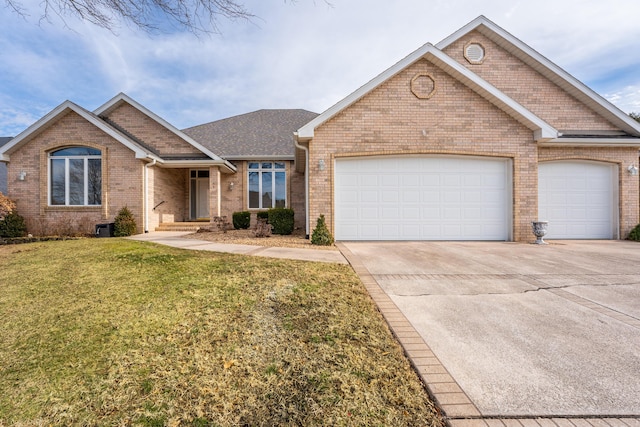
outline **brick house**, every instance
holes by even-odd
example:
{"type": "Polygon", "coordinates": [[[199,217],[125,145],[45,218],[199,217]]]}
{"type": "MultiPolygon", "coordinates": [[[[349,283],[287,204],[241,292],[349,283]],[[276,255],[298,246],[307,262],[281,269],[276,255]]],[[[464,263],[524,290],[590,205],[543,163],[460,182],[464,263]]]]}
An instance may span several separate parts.
{"type": "Polygon", "coordinates": [[[256,211],[276,206],[293,207],[297,225],[309,234],[322,213],[337,240],[487,240],[530,241],[532,220],[549,220],[549,238],[588,239],[623,239],[639,221],[638,149],[640,145],[640,125],[586,86],[503,29],[481,16],[436,45],[426,44],[321,114],[300,110],[262,110],[180,131],[123,93],[92,112],[67,101],[0,148],[0,161],[8,164],[8,193],[34,233],[43,233],[60,223],[88,229],[99,223],[111,221],[122,206],[128,206],[136,217],[140,232],[178,221],[208,220],[240,210],[256,211]]]}
{"type": "Polygon", "coordinates": [[[309,216],[312,222],[323,213],[337,240],[498,240],[531,241],[531,221],[549,220],[549,238],[586,239],[623,239],[639,221],[639,183],[637,174],[640,125],[569,74],[482,15],[436,45],[426,44],[296,131],[298,170],[308,170],[309,216]]]}
{"type": "MultiPolygon", "coordinates": [[[[195,127],[182,132],[122,92],[91,113],[68,100],[0,148],[0,159],[8,164],[8,196],[16,201],[18,212],[26,218],[29,231],[35,234],[48,234],[62,229],[89,232],[98,224],[112,221],[122,206],[128,206],[136,218],[139,232],[152,231],[163,225],[191,221],[209,221],[218,216],[230,216],[235,211],[246,210],[257,211],[279,206],[304,207],[304,202],[296,193],[304,194],[302,176],[294,170],[293,131],[317,115],[303,110],[264,110],[195,127]],[[197,135],[204,143],[195,141],[189,134],[197,135]],[[225,154],[223,159],[212,149],[225,154]]],[[[303,228],[305,215],[302,210],[298,215],[298,226],[303,228]]]]}

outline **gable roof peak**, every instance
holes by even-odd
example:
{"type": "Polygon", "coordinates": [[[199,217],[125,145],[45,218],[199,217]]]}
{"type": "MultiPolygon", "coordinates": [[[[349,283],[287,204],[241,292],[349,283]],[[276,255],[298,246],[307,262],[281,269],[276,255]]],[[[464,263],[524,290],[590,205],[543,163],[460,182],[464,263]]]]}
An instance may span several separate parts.
{"type": "Polygon", "coordinates": [[[507,31],[484,16],[481,15],[435,45],[438,49],[443,50],[469,33],[476,30],[494,42],[542,75],[557,85],[562,89],[622,130],[633,136],[640,136],[640,124],[631,118],[610,102],[560,67],[507,31]]]}
{"type": "Polygon", "coordinates": [[[66,100],[0,148],[0,161],[9,161],[9,153],[46,129],[61,118],[70,112],[74,112],[84,119],[123,144],[136,153],[136,158],[145,158],[153,155],[135,142],[131,140],[108,124],[103,120],[93,113],[68,100],[66,100]]]}
{"type": "Polygon", "coordinates": [[[94,114],[101,117],[108,114],[111,111],[116,108],[124,102],[130,105],[162,126],[192,146],[212,159],[218,161],[223,161],[220,157],[165,120],[123,92],[121,92],[95,110],[94,114]]]}
{"type": "Polygon", "coordinates": [[[340,101],[298,130],[295,134],[297,142],[305,142],[314,138],[315,129],[336,115],[368,94],[380,85],[398,74],[421,59],[426,59],[465,85],[485,99],[508,114],[534,132],[535,140],[543,140],[554,139],[559,135],[557,130],[473,72],[456,61],[431,43],[427,43],[422,46],[380,74],[345,98],[340,101]]]}

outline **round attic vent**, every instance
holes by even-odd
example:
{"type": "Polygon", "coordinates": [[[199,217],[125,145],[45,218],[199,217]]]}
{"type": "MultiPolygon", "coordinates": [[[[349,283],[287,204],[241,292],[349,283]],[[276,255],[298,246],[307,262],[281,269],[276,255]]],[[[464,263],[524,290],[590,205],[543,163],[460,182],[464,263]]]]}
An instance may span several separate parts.
{"type": "Polygon", "coordinates": [[[464,51],[464,55],[468,62],[474,64],[478,64],[482,63],[485,58],[485,51],[483,46],[478,43],[473,42],[466,45],[464,51]]]}

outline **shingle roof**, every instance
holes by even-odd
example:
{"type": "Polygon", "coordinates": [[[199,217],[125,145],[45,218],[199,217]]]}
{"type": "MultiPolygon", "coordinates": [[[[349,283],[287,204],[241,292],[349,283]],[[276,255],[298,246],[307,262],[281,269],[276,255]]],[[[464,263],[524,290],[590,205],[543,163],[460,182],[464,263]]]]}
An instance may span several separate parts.
{"type": "MultiPolygon", "coordinates": [[[[7,192],[7,170],[6,165],[4,162],[0,162],[0,191],[4,194],[8,193],[7,192]]],[[[0,137],[0,147],[7,143],[8,142],[13,138],[11,137],[0,137]]]]}
{"type": "Polygon", "coordinates": [[[183,132],[221,157],[227,159],[239,159],[269,157],[293,158],[295,151],[292,133],[319,115],[302,109],[264,109],[184,129],[183,132]]]}

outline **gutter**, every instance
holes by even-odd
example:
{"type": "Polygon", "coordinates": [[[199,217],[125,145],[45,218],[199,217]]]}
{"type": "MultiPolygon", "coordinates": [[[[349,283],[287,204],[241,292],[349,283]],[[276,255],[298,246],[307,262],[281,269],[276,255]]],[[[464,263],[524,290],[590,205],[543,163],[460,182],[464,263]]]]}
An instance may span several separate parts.
{"type": "Polygon", "coordinates": [[[151,162],[144,165],[144,224],[144,233],[149,233],[149,217],[148,182],[148,169],[156,165],[157,160],[153,158],[151,162]]]}
{"type": "Polygon", "coordinates": [[[305,219],[306,227],[305,231],[307,240],[310,238],[310,223],[309,200],[309,148],[299,144],[299,136],[297,132],[294,132],[294,144],[296,148],[302,149],[305,153],[305,219]]]}

